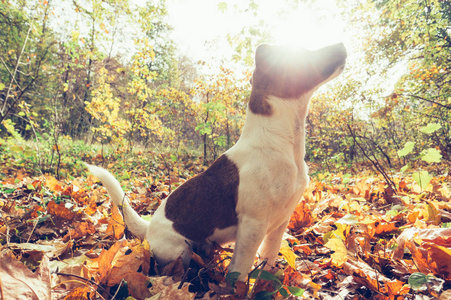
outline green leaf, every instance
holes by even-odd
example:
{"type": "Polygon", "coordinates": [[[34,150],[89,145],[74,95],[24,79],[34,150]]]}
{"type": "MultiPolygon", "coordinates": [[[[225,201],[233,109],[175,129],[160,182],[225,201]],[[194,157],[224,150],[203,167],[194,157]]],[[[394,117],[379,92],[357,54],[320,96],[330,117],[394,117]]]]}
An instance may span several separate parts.
{"type": "Polygon", "coordinates": [[[278,290],[281,295],[286,298],[289,297],[289,293],[286,291],[284,287],[283,287],[278,290]]]}
{"type": "Polygon", "coordinates": [[[414,179],[419,186],[424,190],[428,185],[430,182],[432,178],[427,171],[420,171],[412,174],[413,179],[414,179]]]}
{"type": "Polygon", "coordinates": [[[333,231],[330,231],[328,232],[323,235],[323,239],[324,243],[327,243],[332,237],[333,239],[333,231]]]}
{"type": "Polygon", "coordinates": [[[413,289],[416,290],[420,288],[425,284],[428,282],[428,278],[425,274],[417,272],[409,276],[408,281],[409,286],[413,289]]]}
{"type": "Polygon", "coordinates": [[[431,123],[424,127],[420,128],[420,131],[427,134],[430,134],[438,130],[443,127],[438,123],[431,123]]]}
{"type": "Polygon", "coordinates": [[[195,130],[200,132],[199,133],[200,135],[209,134],[211,134],[212,130],[209,123],[200,123],[196,126],[195,130]]]}
{"type": "Polygon", "coordinates": [[[10,189],[5,189],[4,192],[6,194],[10,194],[14,192],[16,190],[12,188],[8,188],[10,189]]]}
{"type": "Polygon", "coordinates": [[[232,287],[235,286],[236,282],[237,281],[240,274],[239,272],[229,272],[226,276],[226,282],[230,284],[232,287]]]}
{"type": "Polygon", "coordinates": [[[291,294],[296,295],[294,296],[299,296],[299,297],[303,295],[304,291],[305,290],[297,287],[287,286],[287,287],[291,294]]]}
{"type": "Polygon", "coordinates": [[[434,148],[429,148],[424,156],[421,157],[422,160],[427,162],[430,163],[434,163],[432,162],[439,163],[440,163],[442,156],[440,150],[438,150],[434,148]]]}
{"type": "Polygon", "coordinates": [[[258,277],[263,280],[275,281],[279,281],[274,275],[269,272],[265,270],[256,270],[252,272],[250,276],[251,279],[257,279],[258,277]],[[258,275],[261,274],[260,276],[258,275]]]}
{"type": "Polygon", "coordinates": [[[399,212],[395,210],[391,210],[385,213],[387,214],[385,215],[390,216],[395,216],[399,214],[399,212]]]}
{"type": "Polygon", "coordinates": [[[148,215],[142,215],[141,218],[145,220],[150,222],[150,221],[152,217],[152,215],[150,214],[148,215]]]}
{"type": "Polygon", "coordinates": [[[412,152],[413,149],[415,144],[414,142],[406,142],[403,149],[397,151],[399,157],[403,157],[407,155],[412,152]]]}
{"type": "Polygon", "coordinates": [[[276,293],[278,291],[270,292],[266,291],[262,291],[256,294],[254,299],[257,300],[270,300],[272,299],[272,295],[276,293]]]}
{"type": "Polygon", "coordinates": [[[404,172],[410,167],[409,164],[407,164],[401,168],[400,171],[401,172],[403,173],[404,172]]]}
{"type": "Polygon", "coordinates": [[[358,221],[358,217],[352,214],[348,214],[346,215],[337,221],[337,223],[346,224],[351,225],[360,223],[358,221]]]}
{"type": "Polygon", "coordinates": [[[178,158],[177,157],[176,155],[172,154],[171,155],[171,160],[172,162],[176,162],[178,158]]]}
{"type": "Polygon", "coordinates": [[[5,87],[5,85],[4,84],[0,82],[0,91],[2,91],[5,87]]]}
{"type": "Polygon", "coordinates": [[[227,3],[225,2],[221,2],[217,4],[219,5],[217,6],[219,11],[223,13],[227,10],[227,3]]]}
{"type": "Polygon", "coordinates": [[[255,270],[250,274],[250,278],[253,279],[261,278],[259,279],[264,280],[272,281],[272,284],[275,291],[278,291],[283,286],[281,281],[279,279],[269,272],[265,270],[255,270]]]}

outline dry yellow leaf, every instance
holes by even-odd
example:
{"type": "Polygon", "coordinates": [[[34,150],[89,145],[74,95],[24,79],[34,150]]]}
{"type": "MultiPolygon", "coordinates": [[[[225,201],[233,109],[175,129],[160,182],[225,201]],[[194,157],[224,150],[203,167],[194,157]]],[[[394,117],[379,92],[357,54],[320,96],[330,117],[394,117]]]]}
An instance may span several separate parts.
{"type": "Polygon", "coordinates": [[[279,251],[290,266],[294,269],[296,269],[295,265],[295,261],[298,256],[292,251],[286,240],[282,240],[282,245],[279,251]]]}
{"type": "Polygon", "coordinates": [[[341,267],[347,260],[347,250],[345,245],[342,239],[338,238],[332,238],[324,245],[335,252],[331,255],[332,260],[332,264],[337,267],[341,267]]]}

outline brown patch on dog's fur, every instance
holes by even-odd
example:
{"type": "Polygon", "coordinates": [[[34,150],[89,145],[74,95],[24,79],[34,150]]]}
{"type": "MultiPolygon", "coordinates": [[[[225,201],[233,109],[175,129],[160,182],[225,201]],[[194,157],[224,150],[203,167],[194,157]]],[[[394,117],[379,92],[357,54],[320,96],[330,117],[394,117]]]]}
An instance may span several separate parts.
{"type": "Polygon", "coordinates": [[[272,95],[280,98],[289,99],[298,99],[300,96],[309,91],[332,75],[335,70],[344,65],[346,54],[344,46],[336,45],[327,47],[314,51],[310,51],[298,48],[298,49],[281,46],[262,44],[257,48],[255,60],[256,64],[252,79],[252,91],[249,103],[249,108],[254,114],[271,115],[272,111],[271,105],[267,101],[268,96],[272,95]]]}
{"type": "Polygon", "coordinates": [[[189,180],[174,191],[168,198],[165,209],[165,214],[168,219],[174,222],[173,227],[178,233],[195,242],[204,243],[207,238],[212,235],[215,229],[224,229],[237,224],[237,215],[235,210],[238,196],[239,176],[239,171],[235,164],[224,155],[222,155],[203,173],[189,180]]]}
{"type": "Polygon", "coordinates": [[[264,89],[259,89],[253,88],[251,94],[249,102],[249,107],[252,112],[256,114],[259,114],[269,116],[272,114],[272,109],[270,104],[268,103],[267,98],[268,94],[266,93],[264,89]]]}

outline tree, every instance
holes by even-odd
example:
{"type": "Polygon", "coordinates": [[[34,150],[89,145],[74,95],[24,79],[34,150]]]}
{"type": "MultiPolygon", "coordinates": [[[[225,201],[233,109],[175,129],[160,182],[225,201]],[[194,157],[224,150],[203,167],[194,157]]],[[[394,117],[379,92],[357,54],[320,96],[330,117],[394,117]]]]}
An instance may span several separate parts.
{"type": "Polygon", "coordinates": [[[48,38],[51,34],[47,26],[47,20],[49,12],[49,7],[47,3],[36,3],[30,4],[26,2],[14,5],[2,1],[0,4],[0,81],[0,123],[10,117],[21,127],[19,132],[24,132],[27,124],[33,126],[34,121],[18,114],[18,109],[17,105],[22,102],[27,104],[36,98],[30,95],[34,92],[38,92],[45,97],[50,94],[45,89],[48,78],[45,73],[51,72],[52,54],[55,50],[54,46],[55,42],[48,38]],[[34,11],[35,15],[29,16],[24,12],[29,9],[34,11]]]}
{"type": "Polygon", "coordinates": [[[217,158],[219,149],[227,149],[231,147],[233,142],[237,141],[244,121],[244,116],[246,103],[249,93],[245,85],[249,82],[250,74],[246,72],[239,80],[234,73],[229,69],[220,66],[220,72],[218,75],[206,76],[197,80],[193,95],[200,100],[198,119],[196,129],[202,137],[204,164],[208,162],[208,148],[213,155],[213,159],[217,158]]]}
{"type": "Polygon", "coordinates": [[[388,131],[398,150],[409,140],[421,140],[420,144],[425,145],[415,150],[417,154],[430,147],[438,147],[445,158],[450,159],[450,138],[451,100],[449,96],[451,91],[451,71],[448,67],[451,55],[451,41],[449,33],[446,29],[451,27],[451,4],[447,1],[405,1],[401,2],[397,1],[369,1],[360,5],[356,5],[352,13],[354,25],[363,24],[360,28],[371,34],[363,37],[366,63],[373,66],[379,66],[378,73],[385,75],[392,76],[394,70],[407,66],[408,70],[400,78],[390,96],[384,97],[385,101],[373,116],[378,118],[380,125],[388,131]],[[441,127],[431,136],[420,133],[420,128],[437,123],[441,127]],[[408,129],[397,131],[398,127],[408,129]]]}

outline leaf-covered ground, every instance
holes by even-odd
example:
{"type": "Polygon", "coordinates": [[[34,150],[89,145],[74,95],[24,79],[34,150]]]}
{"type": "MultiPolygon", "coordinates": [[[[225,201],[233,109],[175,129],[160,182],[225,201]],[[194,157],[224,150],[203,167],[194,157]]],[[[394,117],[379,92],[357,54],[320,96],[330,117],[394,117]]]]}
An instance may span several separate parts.
{"type": "MultiPolygon", "coordinates": [[[[264,266],[257,262],[248,282],[233,284],[233,274],[227,275],[226,268],[234,247],[216,248],[209,253],[193,253],[193,260],[187,271],[179,260],[159,270],[146,243],[133,238],[123,225],[119,209],[112,206],[102,186],[91,175],[82,175],[60,181],[50,176],[31,177],[22,171],[2,172],[5,176],[0,177],[0,299],[124,299],[129,296],[139,299],[215,299],[272,298],[342,299],[451,299],[451,175],[436,168],[434,177],[425,177],[425,173],[395,176],[396,190],[387,187],[382,179],[374,175],[320,174],[313,178],[291,219],[281,250],[277,268],[269,272],[258,271],[264,266]]],[[[151,170],[143,171],[138,168],[117,174],[137,211],[146,218],[150,218],[153,212],[172,189],[204,168],[198,161],[179,160],[174,163],[169,156],[156,162],[151,170]]],[[[115,164],[105,166],[115,170],[115,164]]]]}

